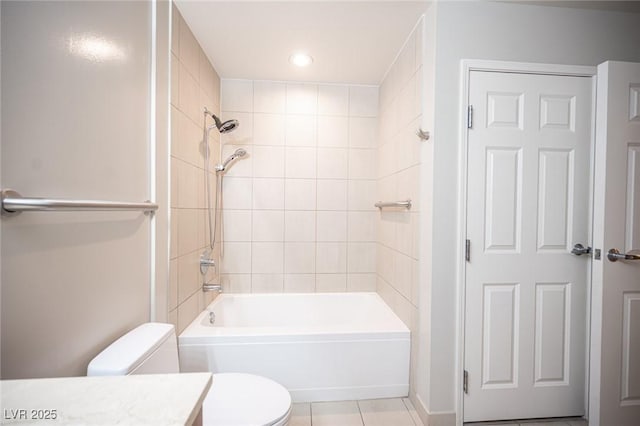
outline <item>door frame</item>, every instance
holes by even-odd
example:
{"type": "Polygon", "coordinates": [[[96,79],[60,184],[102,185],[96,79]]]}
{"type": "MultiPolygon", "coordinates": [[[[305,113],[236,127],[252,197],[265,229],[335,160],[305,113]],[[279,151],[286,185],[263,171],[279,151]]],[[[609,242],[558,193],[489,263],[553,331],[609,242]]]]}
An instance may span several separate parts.
{"type": "MultiPolygon", "coordinates": [[[[455,377],[456,411],[456,426],[463,426],[464,401],[463,382],[465,343],[465,310],[466,276],[465,246],[467,230],[467,182],[468,152],[467,108],[469,96],[470,72],[476,71],[565,76],[588,77],[592,79],[592,98],[589,195],[588,244],[592,245],[594,166],[596,95],[597,68],[593,66],[584,66],[485,60],[474,60],[462,59],[461,64],[460,81],[458,153],[458,197],[456,245],[457,254],[456,259],[457,320],[456,329],[456,373],[455,377]]],[[[585,394],[585,415],[589,414],[589,386],[591,302],[591,269],[589,268],[587,276],[588,281],[586,315],[586,323],[585,394]]]]}

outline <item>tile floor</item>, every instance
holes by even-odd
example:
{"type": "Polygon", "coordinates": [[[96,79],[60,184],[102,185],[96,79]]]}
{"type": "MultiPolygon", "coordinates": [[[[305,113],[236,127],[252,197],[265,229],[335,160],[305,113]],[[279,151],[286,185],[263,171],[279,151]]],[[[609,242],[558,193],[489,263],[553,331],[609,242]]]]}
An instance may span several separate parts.
{"type": "Polygon", "coordinates": [[[465,423],[464,426],[588,426],[588,422],[586,420],[578,418],[561,418],[563,419],[535,420],[504,421],[502,422],[483,422],[465,423]]]}
{"type": "MultiPolygon", "coordinates": [[[[417,414],[412,404],[408,398],[394,398],[372,400],[308,403],[294,403],[289,426],[424,426],[417,414]]],[[[465,426],[589,426],[585,420],[573,418],[544,421],[536,420],[526,421],[465,423],[465,426]]]]}
{"type": "Polygon", "coordinates": [[[393,398],[372,400],[308,403],[293,403],[292,413],[289,426],[424,426],[420,420],[413,406],[408,398],[393,398]]]}

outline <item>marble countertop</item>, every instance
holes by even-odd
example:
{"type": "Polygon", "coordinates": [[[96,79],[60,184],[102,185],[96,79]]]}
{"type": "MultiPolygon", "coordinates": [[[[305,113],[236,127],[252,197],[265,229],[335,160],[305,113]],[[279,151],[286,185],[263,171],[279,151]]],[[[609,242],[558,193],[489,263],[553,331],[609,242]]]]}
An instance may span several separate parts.
{"type": "Polygon", "coordinates": [[[0,381],[0,423],[23,425],[33,424],[42,425],[50,424],[61,425],[191,425],[197,417],[205,397],[211,385],[212,377],[211,373],[184,373],[172,374],[89,377],[77,377],[0,381]]]}

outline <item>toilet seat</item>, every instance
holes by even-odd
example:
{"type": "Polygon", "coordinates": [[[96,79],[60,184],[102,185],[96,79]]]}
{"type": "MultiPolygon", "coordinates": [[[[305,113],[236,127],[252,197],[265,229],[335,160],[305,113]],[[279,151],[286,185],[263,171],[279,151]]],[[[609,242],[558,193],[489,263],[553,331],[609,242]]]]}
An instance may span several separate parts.
{"type": "Polygon", "coordinates": [[[291,398],[289,393],[283,386],[272,380],[256,375],[237,373],[220,373],[213,375],[212,386],[203,403],[203,425],[212,426],[281,426],[286,425],[289,419],[291,410],[291,398]]]}

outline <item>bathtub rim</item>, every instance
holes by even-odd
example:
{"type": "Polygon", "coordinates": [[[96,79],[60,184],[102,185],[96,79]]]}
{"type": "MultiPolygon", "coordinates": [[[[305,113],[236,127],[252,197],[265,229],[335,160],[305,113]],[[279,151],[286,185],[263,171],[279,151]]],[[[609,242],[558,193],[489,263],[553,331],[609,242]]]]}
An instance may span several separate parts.
{"type": "Polygon", "coordinates": [[[324,292],[322,293],[222,293],[211,302],[178,336],[178,345],[193,345],[213,343],[217,344],[246,342],[247,337],[251,337],[250,343],[279,343],[309,341],[335,341],[366,340],[401,340],[410,339],[410,329],[395,313],[377,292],[324,292]],[[225,298],[233,297],[242,299],[254,297],[273,298],[288,296],[314,297],[316,295],[334,297],[348,295],[372,296],[392,315],[393,323],[382,329],[371,327],[353,326],[346,328],[339,326],[328,327],[323,325],[313,327],[305,326],[299,327],[288,325],[284,327],[269,326],[263,327],[247,327],[211,326],[203,324],[210,309],[215,309],[216,305],[224,302],[225,298]]]}

